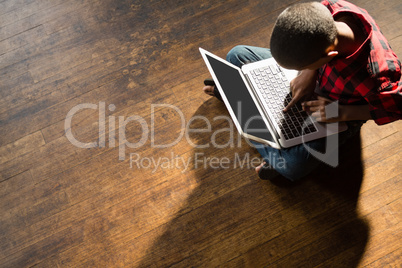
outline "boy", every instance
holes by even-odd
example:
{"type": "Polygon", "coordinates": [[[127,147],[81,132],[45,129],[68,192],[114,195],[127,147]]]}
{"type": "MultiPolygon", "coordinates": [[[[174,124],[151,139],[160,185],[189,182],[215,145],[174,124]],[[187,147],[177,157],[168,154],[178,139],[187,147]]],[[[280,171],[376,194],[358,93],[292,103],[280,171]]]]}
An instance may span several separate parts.
{"type": "MultiPolygon", "coordinates": [[[[348,130],[339,134],[339,143],[342,144],[359,132],[360,128],[365,121],[372,119],[380,126],[402,118],[402,97],[401,64],[392,50],[373,19],[366,11],[348,2],[340,0],[325,0],[320,3],[316,2],[296,4],[288,8],[278,16],[271,38],[270,49],[245,46],[237,46],[228,53],[227,60],[238,66],[251,62],[268,58],[272,55],[281,66],[286,68],[300,70],[300,74],[291,82],[292,100],[284,111],[300,101],[304,110],[308,112],[320,122],[336,122],[345,121],[348,125],[348,130]],[[333,101],[337,101],[339,105],[338,118],[327,118],[325,107],[333,101]],[[311,98],[315,94],[317,98],[311,98]]],[[[279,174],[292,181],[302,178],[318,166],[321,162],[311,155],[305,146],[320,151],[324,151],[326,140],[324,138],[301,145],[279,150],[266,146],[256,145],[265,162],[256,169],[261,179],[270,179],[279,174]],[[280,167],[271,167],[270,162],[275,163],[282,161],[286,163],[280,167]]],[[[219,98],[217,90],[212,85],[203,87],[204,92],[219,98]]]]}

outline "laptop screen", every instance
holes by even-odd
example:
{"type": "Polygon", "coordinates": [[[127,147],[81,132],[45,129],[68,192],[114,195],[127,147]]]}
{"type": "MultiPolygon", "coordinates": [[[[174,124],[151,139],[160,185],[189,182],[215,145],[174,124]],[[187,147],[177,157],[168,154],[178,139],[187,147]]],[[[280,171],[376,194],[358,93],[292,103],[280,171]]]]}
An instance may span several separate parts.
{"type": "Polygon", "coordinates": [[[262,119],[260,113],[253,100],[240,74],[238,69],[232,67],[208,55],[206,55],[209,62],[219,82],[242,129],[246,133],[268,141],[276,142],[275,141],[266,125],[262,119]]]}

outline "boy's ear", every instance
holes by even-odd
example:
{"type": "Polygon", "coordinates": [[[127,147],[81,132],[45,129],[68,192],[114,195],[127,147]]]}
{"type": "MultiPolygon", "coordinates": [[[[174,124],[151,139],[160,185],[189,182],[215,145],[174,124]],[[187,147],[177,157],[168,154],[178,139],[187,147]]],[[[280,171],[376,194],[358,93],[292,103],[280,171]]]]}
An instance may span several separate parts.
{"type": "Polygon", "coordinates": [[[332,58],[338,55],[338,51],[329,51],[327,54],[327,56],[332,58]]]}
{"type": "Polygon", "coordinates": [[[332,58],[338,55],[339,54],[337,50],[335,50],[335,44],[331,45],[326,49],[327,58],[328,57],[332,58]]]}

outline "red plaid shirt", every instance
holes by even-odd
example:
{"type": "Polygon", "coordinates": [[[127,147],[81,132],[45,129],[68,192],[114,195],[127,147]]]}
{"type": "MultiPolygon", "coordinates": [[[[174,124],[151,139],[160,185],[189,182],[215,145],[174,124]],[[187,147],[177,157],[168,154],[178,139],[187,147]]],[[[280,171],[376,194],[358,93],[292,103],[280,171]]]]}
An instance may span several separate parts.
{"type": "Polygon", "coordinates": [[[379,29],[373,18],[364,10],[348,2],[341,0],[324,0],[322,2],[330,11],[333,16],[345,12],[354,16],[359,23],[367,38],[359,49],[351,55],[345,58],[336,58],[319,69],[318,83],[319,87],[317,93],[334,100],[338,100],[340,104],[351,104],[355,105],[364,104],[368,104],[370,110],[371,116],[379,126],[402,118],[402,95],[401,64],[397,57],[390,47],[387,41],[379,29]]]}

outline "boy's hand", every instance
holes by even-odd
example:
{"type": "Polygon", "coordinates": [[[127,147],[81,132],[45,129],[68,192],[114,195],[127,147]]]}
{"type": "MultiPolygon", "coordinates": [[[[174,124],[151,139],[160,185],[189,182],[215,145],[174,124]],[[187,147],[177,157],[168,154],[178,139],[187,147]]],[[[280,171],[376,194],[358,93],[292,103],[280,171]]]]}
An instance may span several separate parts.
{"type": "Polygon", "coordinates": [[[290,86],[292,93],[292,99],[286,107],[285,106],[284,112],[286,112],[300,100],[310,98],[314,91],[316,84],[317,75],[317,71],[309,70],[304,70],[300,72],[300,73],[297,77],[290,82],[290,86]]]}
{"type": "Polygon", "coordinates": [[[358,120],[368,120],[372,119],[368,105],[331,105],[333,101],[320,96],[319,95],[317,100],[307,101],[302,103],[303,110],[311,114],[311,116],[316,118],[318,122],[331,123],[343,121],[358,120]]]}
{"type": "Polygon", "coordinates": [[[341,109],[340,105],[330,107],[329,105],[334,102],[333,101],[320,96],[319,95],[317,100],[315,100],[307,101],[302,103],[303,110],[309,113],[311,113],[311,116],[315,118],[318,122],[331,123],[342,121],[341,116],[341,109]],[[336,111],[330,111],[327,109],[339,109],[336,111]],[[333,114],[337,115],[335,118],[333,114]]]}

